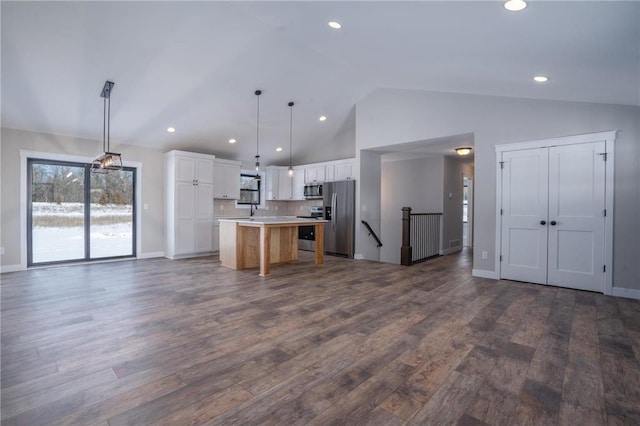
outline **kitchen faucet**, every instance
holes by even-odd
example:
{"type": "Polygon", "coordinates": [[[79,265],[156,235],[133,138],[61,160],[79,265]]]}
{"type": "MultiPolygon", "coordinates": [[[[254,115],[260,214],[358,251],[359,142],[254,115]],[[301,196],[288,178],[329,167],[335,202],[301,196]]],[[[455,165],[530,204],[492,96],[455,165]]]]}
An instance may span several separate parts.
{"type": "Polygon", "coordinates": [[[257,205],[256,205],[252,203],[251,205],[250,203],[250,217],[253,217],[255,213],[254,210],[254,205],[255,207],[256,212],[258,208],[257,205]]]}

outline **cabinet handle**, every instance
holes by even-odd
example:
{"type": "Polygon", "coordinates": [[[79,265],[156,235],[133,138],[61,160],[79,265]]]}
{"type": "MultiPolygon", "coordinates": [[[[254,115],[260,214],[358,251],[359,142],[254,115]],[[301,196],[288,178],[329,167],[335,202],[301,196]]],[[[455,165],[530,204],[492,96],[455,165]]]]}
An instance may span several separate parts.
{"type": "Polygon", "coordinates": [[[558,223],[554,220],[550,222],[550,225],[554,226],[558,223]]]}
{"type": "Polygon", "coordinates": [[[541,220],[540,223],[540,225],[546,225],[546,221],[545,220],[541,220]]]}

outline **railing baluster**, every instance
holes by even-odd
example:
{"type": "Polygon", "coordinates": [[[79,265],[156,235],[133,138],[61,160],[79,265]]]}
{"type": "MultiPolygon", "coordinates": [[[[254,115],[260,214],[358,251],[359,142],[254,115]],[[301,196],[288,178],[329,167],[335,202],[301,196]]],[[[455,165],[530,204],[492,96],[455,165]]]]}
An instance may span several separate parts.
{"type": "Polygon", "coordinates": [[[403,207],[403,223],[401,257],[401,264],[408,265],[422,261],[439,255],[440,247],[440,232],[442,213],[412,213],[410,207],[403,207]]]}

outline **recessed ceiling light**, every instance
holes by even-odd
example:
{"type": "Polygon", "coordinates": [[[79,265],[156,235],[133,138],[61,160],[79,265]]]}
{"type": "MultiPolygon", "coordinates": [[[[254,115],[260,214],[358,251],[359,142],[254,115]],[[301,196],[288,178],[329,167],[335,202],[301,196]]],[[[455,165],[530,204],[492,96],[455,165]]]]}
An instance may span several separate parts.
{"type": "Polygon", "coordinates": [[[173,133],[177,130],[173,127],[169,127],[166,130],[168,131],[166,132],[173,133]]]}
{"type": "Polygon", "coordinates": [[[276,152],[281,152],[283,150],[282,147],[277,147],[276,150],[276,152]]]}
{"type": "Polygon", "coordinates": [[[330,21],[328,24],[328,26],[334,29],[341,29],[342,27],[342,25],[338,22],[334,21],[330,21]]]}
{"type": "Polygon", "coordinates": [[[545,76],[539,75],[540,76],[535,76],[533,77],[534,81],[539,82],[541,83],[546,82],[550,79],[549,78],[545,76]]]}
{"type": "Polygon", "coordinates": [[[234,138],[228,140],[230,141],[227,141],[231,144],[232,144],[236,143],[236,139],[232,139],[234,138]]]}
{"type": "Polygon", "coordinates": [[[509,0],[504,3],[504,6],[507,10],[512,11],[520,11],[526,8],[527,4],[525,1],[521,0],[509,0]]]}
{"type": "Polygon", "coordinates": [[[319,121],[323,122],[327,120],[327,117],[323,115],[319,117],[319,121]]]}

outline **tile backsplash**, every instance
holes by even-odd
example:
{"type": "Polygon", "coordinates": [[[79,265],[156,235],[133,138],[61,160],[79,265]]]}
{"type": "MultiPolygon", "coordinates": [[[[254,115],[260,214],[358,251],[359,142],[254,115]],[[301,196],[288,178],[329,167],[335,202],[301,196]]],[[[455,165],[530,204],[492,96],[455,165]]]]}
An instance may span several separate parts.
{"type": "MultiPolygon", "coordinates": [[[[302,200],[300,201],[265,201],[265,207],[259,207],[255,214],[258,216],[302,216],[309,215],[310,206],[322,206],[322,200],[302,200]]],[[[236,208],[235,200],[214,199],[214,217],[218,218],[233,217],[240,217],[249,216],[249,208],[236,208]]]]}

